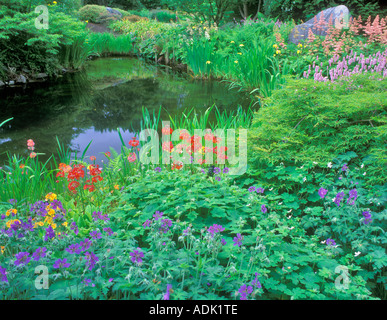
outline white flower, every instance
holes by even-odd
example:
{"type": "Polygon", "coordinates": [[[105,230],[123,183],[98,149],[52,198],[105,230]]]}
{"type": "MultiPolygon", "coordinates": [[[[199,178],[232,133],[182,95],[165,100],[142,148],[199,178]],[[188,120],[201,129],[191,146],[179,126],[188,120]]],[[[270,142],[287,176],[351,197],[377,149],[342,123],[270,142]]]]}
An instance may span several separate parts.
{"type": "Polygon", "coordinates": [[[268,190],[270,191],[274,190],[273,189],[273,187],[268,190]]]}
{"type": "Polygon", "coordinates": [[[291,228],[288,229],[290,230],[294,229],[294,227],[293,225],[291,228]]]}
{"type": "Polygon", "coordinates": [[[282,205],[283,203],[284,202],[280,202],[279,205],[282,205]]]}
{"type": "Polygon", "coordinates": [[[303,179],[303,181],[304,183],[307,179],[305,176],[303,179]]]}
{"type": "Polygon", "coordinates": [[[332,201],[333,202],[337,199],[335,198],[333,198],[332,201]]]}
{"type": "Polygon", "coordinates": [[[292,212],[292,210],[291,208],[289,211],[286,212],[288,213],[292,212]]]}
{"type": "Polygon", "coordinates": [[[321,244],[325,244],[326,240],[320,242],[321,244]]]}
{"type": "Polygon", "coordinates": [[[361,167],[362,169],[364,166],[364,164],[362,164],[361,167]]]}
{"type": "Polygon", "coordinates": [[[362,253],[359,251],[357,252],[355,252],[354,256],[356,257],[362,253]]]}
{"type": "Polygon", "coordinates": [[[330,162],[327,164],[328,168],[332,168],[332,162],[330,162]]]}
{"type": "Polygon", "coordinates": [[[366,174],[366,172],[364,172],[363,175],[364,177],[366,174]]]}
{"type": "Polygon", "coordinates": [[[287,217],[289,219],[293,216],[291,215],[287,217]]]}
{"type": "Polygon", "coordinates": [[[318,164],[318,162],[313,162],[313,164],[318,164]]]}

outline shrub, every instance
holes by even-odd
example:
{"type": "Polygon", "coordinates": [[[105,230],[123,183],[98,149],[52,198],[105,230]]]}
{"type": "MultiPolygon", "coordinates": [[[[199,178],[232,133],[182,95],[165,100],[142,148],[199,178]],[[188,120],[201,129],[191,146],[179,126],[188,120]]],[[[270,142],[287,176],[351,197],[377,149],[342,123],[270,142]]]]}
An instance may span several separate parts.
{"type": "Polygon", "coordinates": [[[107,14],[107,10],[104,6],[92,5],[87,5],[83,7],[78,11],[79,17],[80,19],[84,21],[88,21],[94,23],[99,23],[99,18],[100,20],[101,16],[107,14]]]}
{"type": "Polygon", "coordinates": [[[121,20],[126,21],[133,22],[131,23],[137,22],[141,20],[149,21],[149,20],[147,17],[143,17],[135,15],[130,15],[126,16],[121,20]]]}
{"type": "Polygon", "coordinates": [[[387,79],[375,80],[370,74],[353,76],[348,80],[335,83],[323,83],[310,80],[295,80],[289,79],[282,89],[276,90],[266,103],[255,115],[249,137],[249,143],[250,157],[253,167],[257,168],[272,163],[281,163],[309,162],[327,163],[338,154],[353,151],[366,158],[372,166],[370,178],[374,182],[381,182],[386,175],[386,161],[384,148],[386,137],[386,111],[387,101],[385,93],[387,84],[387,79]]]}

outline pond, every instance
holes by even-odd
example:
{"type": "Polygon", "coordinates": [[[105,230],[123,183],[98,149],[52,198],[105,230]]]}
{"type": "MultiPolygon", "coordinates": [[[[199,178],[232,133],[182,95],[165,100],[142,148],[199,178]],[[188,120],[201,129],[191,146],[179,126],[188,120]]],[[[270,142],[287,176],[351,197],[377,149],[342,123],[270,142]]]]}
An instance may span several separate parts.
{"type": "Polygon", "coordinates": [[[86,156],[95,155],[99,164],[104,158],[103,154],[112,147],[119,152],[121,144],[117,130],[120,130],[125,142],[129,141],[140,128],[140,122],[142,118],[142,108],[146,107],[152,113],[162,107],[161,120],[168,120],[167,112],[174,116],[194,107],[198,112],[203,112],[214,104],[221,109],[236,110],[238,106],[247,109],[251,101],[247,95],[228,89],[227,84],[216,81],[195,81],[187,75],[171,71],[170,68],[154,66],[135,58],[101,58],[89,62],[82,72],[67,74],[53,82],[33,83],[25,87],[0,89],[0,123],[9,118],[15,118],[0,128],[0,164],[4,164],[7,158],[6,153],[28,156],[26,141],[30,139],[35,140],[36,153],[45,153],[38,158],[46,161],[52,154],[57,155],[57,136],[59,141],[74,152],[82,152],[92,140],[86,156]]]}

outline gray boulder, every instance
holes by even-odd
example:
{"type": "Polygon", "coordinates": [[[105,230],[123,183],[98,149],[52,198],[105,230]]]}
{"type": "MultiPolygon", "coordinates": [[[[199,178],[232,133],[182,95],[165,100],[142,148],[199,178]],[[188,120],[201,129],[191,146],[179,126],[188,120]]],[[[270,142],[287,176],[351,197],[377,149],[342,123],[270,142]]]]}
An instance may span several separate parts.
{"type": "Polygon", "coordinates": [[[350,15],[347,7],[343,5],[340,5],[335,7],[329,8],[319,13],[313,18],[302,24],[296,26],[291,32],[289,36],[289,41],[293,43],[297,44],[304,40],[308,38],[309,29],[316,35],[322,36],[326,35],[330,24],[337,28],[344,28],[348,27],[349,19],[350,15]]]}
{"type": "Polygon", "coordinates": [[[27,80],[25,76],[23,75],[19,75],[16,80],[16,83],[23,83],[23,84],[27,83],[27,80]]]}
{"type": "Polygon", "coordinates": [[[121,17],[120,18],[122,17],[122,13],[117,10],[113,9],[109,7],[106,7],[106,9],[109,13],[113,15],[117,15],[121,17]]]}

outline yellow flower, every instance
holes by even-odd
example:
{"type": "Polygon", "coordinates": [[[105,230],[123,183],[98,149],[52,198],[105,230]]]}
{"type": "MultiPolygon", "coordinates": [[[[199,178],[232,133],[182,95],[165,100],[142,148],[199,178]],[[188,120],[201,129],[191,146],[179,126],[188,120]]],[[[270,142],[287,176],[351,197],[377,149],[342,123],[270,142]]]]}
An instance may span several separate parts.
{"type": "Polygon", "coordinates": [[[239,52],[236,54],[243,55],[241,54],[243,53],[239,52]]]}
{"type": "Polygon", "coordinates": [[[242,47],[245,45],[241,44],[238,46],[242,47]]]}
{"type": "Polygon", "coordinates": [[[192,29],[195,29],[197,27],[193,26],[192,25],[192,29]]]}
{"type": "Polygon", "coordinates": [[[57,225],[55,223],[51,223],[52,228],[55,229],[56,229],[57,225]]]}
{"type": "Polygon", "coordinates": [[[233,62],[237,64],[238,62],[238,60],[236,60],[233,62]]]}
{"type": "Polygon", "coordinates": [[[210,61],[206,61],[206,64],[210,64],[212,62],[210,61]]]}
{"type": "Polygon", "coordinates": [[[277,54],[272,55],[275,57],[276,55],[277,54]]]}
{"type": "Polygon", "coordinates": [[[5,250],[4,251],[5,247],[6,246],[0,246],[1,253],[3,254],[5,250]]]}
{"type": "Polygon", "coordinates": [[[88,20],[84,21],[87,23],[88,23],[88,20]]]}
{"type": "Polygon", "coordinates": [[[20,220],[16,219],[15,220],[11,220],[7,221],[6,225],[9,229],[11,227],[11,223],[12,224],[15,222],[19,222],[20,224],[20,220]]]}
{"type": "Polygon", "coordinates": [[[6,211],[6,216],[8,216],[12,214],[16,215],[17,211],[16,209],[10,209],[6,211]]]}
{"type": "Polygon", "coordinates": [[[300,54],[302,52],[299,50],[297,50],[297,54],[300,54]]]}
{"type": "Polygon", "coordinates": [[[273,48],[277,48],[279,47],[275,44],[274,43],[273,48]]]}
{"type": "Polygon", "coordinates": [[[235,41],[231,41],[230,43],[235,43],[235,41]]]}
{"type": "Polygon", "coordinates": [[[57,199],[57,195],[54,193],[51,192],[47,194],[45,198],[46,202],[48,200],[52,201],[56,199],[57,199]]]}
{"type": "Polygon", "coordinates": [[[302,46],[303,46],[300,42],[297,46],[302,48],[302,46]]]}
{"type": "Polygon", "coordinates": [[[55,1],[53,1],[53,4],[57,4],[57,2],[55,1]]]}
{"type": "Polygon", "coordinates": [[[67,227],[68,223],[69,222],[66,222],[62,223],[63,226],[67,227]]]}
{"type": "Polygon", "coordinates": [[[276,54],[280,54],[282,52],[280,50],[276,50],[276,54]]]}

